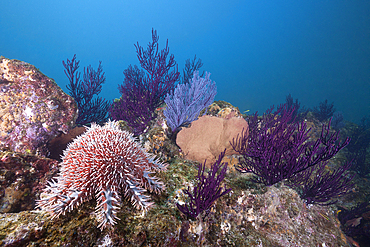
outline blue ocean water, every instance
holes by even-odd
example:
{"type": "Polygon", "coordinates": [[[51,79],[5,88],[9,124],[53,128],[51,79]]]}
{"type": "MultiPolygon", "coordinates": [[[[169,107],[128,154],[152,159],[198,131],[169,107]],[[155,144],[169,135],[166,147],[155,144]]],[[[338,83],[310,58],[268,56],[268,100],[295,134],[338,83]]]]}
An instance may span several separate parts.
{"type": "Polygon", "coordinates": [[[247,110],[263,112],[272,105],[285,102],[285,98],[289,93],[300,101],[302,106],[312,108],[326,99],[342,112],[346,120],[357,122],[364,116],[369,116],[370,108],[370,1],[315,0],[311,1],[251,1],[247,0],[213,1],[184,1],[144,0],[78,1],[74,0],[54,1],[39,0],[33,1],[3,0],[0,9],[0,55],[28,62],[39,68],[43,73],[52,78],[66,91],[67,79],[63,71],[62,60],[70,59],[76,54],[82,68],[91,64],[95,69],[101,60],[107,80],[100,96],[110,100],[120,97],[117,87],[123,80],[123,70],[130,65],[138,64],[135,47],[136,42],[145,47],[151,40],[151,29],[156,29],[160,38],[160,50],[168,39],[170,51],[179,65],[179,72],[183,69],[186,59],[193,58],[195,54],[202,59],[204,65],[201,69],[211,73],[211,79],[216,81],[218,89],[216,100],[225,100],[240,108],[242,112],[247,110]]]}

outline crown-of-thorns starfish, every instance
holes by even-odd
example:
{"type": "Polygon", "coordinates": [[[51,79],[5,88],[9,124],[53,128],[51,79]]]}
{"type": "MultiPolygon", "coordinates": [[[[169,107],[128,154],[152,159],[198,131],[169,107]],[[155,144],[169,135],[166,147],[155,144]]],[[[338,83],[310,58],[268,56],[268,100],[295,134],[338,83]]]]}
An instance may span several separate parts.
{"type": "Polygon", "coordinates": [[[103,229],[106,225],[114,225],[117,218],[116,213],[119,208],[121,195],[132,200],[131,201],[137,208],[145,210],[154,203],[150,202],[150,197],[144,194],[146,188],[151,192],[159,193],[165,188],[164,184],[155,177],[151,177],[150,174],[157,170],[164,170],[167,166],[154,159],[153,155],[147,154],[137,141],[136,143],[131,133],[119,129],[117,122],[108,122],[104,127],[94,124],[82,135],[78,137],[71,143],[67,147],[63,154],[60,173],[56,180],[50,181],[48,185],[44,190],[42,199],[37,202],[37,207],[48,212],[52,218],[58,217],[63,213],[68,212],[82,203],[93,198],[97,199],[96,213],[98,214],[99,228],[103,229]]]}

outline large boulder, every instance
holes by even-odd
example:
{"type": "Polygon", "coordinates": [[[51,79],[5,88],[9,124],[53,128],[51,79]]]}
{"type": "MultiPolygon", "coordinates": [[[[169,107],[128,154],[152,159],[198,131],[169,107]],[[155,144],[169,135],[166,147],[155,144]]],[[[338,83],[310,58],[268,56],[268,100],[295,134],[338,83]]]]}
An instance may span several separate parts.
{"type": "Polygon", "coordinates": [[[11,60],[4,57],[0,56],[0,148],[6,148],[17,152],[26,153],[33,153],[38,152],[45,155],[46,151],[44,148],[46,143],[61,132],[66,133],[72,127],[77,116],[77,106],[73,98],[63,92],[53,79],[49,78],[43,74],[34,66],[28,63],[13,59],[11,60]]]}
{"type": "Polygon", "coordinates": [[[209,166],[216,161],[221,152],[222,152],[226,149],[226,155],[237,154],[230,145],[230,141],[242,132],[243,128],[248,131],[248,123],[242,118],[236,117],[226,118],[222,118],[205,115],[192,122],[190,128],[184,128],[178,133],[176,141],[177,144],[181,149],[187,159],[197,161],[202,163],[206,160],[206,165],[209,166]]]}

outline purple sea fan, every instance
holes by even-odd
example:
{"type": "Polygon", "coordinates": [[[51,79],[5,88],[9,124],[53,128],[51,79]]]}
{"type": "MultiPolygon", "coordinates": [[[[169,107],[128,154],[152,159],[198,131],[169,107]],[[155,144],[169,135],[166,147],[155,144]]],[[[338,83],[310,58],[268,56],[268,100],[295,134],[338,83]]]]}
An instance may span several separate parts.
{"type": "Polygon", "coordinates": [[[321,162],[321,163],[302,172],[297,174],[290,179],[288,183],[289,186],[297,190],[301,198],[305,200],[307,204],[311,204],[328,205],[338,202],[334,199],[347,193],[353,185],[352,180],[354,176],[349,176],[348,170],[352,164],[349,162],[343,166],[333,171],[334,172],[325,171],[325,168],[328,162],[321,162]]]}
{"type": "Polygon", "coordinates": [[[339,136],[338,132],[329,133],[330,127],[330,121],[328,128],[324,125],[322,130],[321,137],[315,141],[309,141],[309,134],[310,130],[304,121],[300,123],[290,122],[294,109],[287,111],[286,105],[282,105],[272,114],[273,107],[265,113],[260,120],[256,114],[249,119],[249,135],[243,131],[241,135],[234,139],[231,144],[234,150],[242,154],[244,158],[239,160],[239,165],[235,168],[241,172],[251,172],[257,176],[256,182],[263,183],[268,186],[289,178],[307,169],[330,159],[349,143],[349,138],[345,139],[342,143],[337,143],[339,136]]]}
{"type": "Polygon", "coordinates": [[[165,100],[167,106],[163,113],[172,132],[176,133],[180,127],[191,123],[192,121],[196,120],[202,110],[212,104],[215,96],[217,93],[217,88],[215,82],[210,81],[210,73],[206,73],[205,77],[201,78],[199,75],[199,71],[194,71],[193,77],[190,83],[184,84],[178,84],[175,89],[173,93],[168,94],[165,100]]]}
{"type": "Polygon", "coordinates": [[[176,81],[177,81],[180,73],[178,71],[176,62],[173,54],[170,55],[168,61],[166,60],[169,54],[168,39],[166,42],[166,47],[159,52],[158,51],[158,43],[159,37],[154,29],[152,31],[152,42],[148,44],[148,48],[146,50],[141,46],[137,42],[136,49],[138,58],[141,66],[147,73],[143,77],[142,85],[146,89],[145,91],[147,99],[152,107],[154,109],[160,106],[163,102],[168,92],[172,91],[174,89],[176,81]],[[173,69],[170,71],[171,67],[173,69]]]}
{"type": "Polygon", "coordinates": [[[190,191],[190,187],[183,192],[188,195],[188,204],[181,205],[177,204],[178,209],[183,213],[189,218],[195,219],[199,214],[206,210],[208,210],[217,199],[231,191],[231,189],[226,189],[226,185],[223,191],[220,185],[224,178],[226,174],[228,163],[226,162],[221,163],[222,160],[225,154],[225,151],[219,155],[218,159],[212,166],[206,178],[205,173],[205,161],[203,165],[200,163],[198,167],[198,184],[193,188],[193,192],[190,191]]]}
{"type": "Polygon", "coordinates": [[[107,122],[108,118],[108,110],[110,106],[110,102],[100,97],[94,98],[94,95],[98,95],[102,89],[102,84],[104,84],[106,79],[100,60],[98,68],[95,72],[91,65],[84,69],[83,80],[80,80],[80,73],[77,71],[79,67],[79,61],[76,60],[76,53],[71,61],[68,58],[66,62],[62,61],[63,65],[66,69],[64,71],[69,80],[69,84],[67,86],[69,93],[75,100],[78,106],[79,113],[75,123],[79,126],[94,122],[101,123],[107,122]]]}
{"type": "Polygon", "coordinates": [[[130,133],[119,129],[117,123],[109,121],[106,125],[102,127],[93,123],[83,135],[79,136],[69,145],[63,154],[60,173],[56,181],[51,181],[44,191],[44,195],[37,203],[37,207],[46,211],[54,218],[64,214],[80,204],[93,198],[97,199],[96,211],[98,215],[99,228],[103,228],[108,225],[115,225],[117,217],[116,213],[119,208],[121,196],[128,198],[137,208],[147,210],[153,203],[149,201],[150,197],[144,194],[146,189],[155,193],[159,193],[165,188],[164,184],[155,177],[150,175],[154,172],[166,169],[165,165],[155,160],[153,156],[145,152],[143,148],[135,141],[130,133]]]}
{"type": "Polygon", "coordinates": [[[320,121],[325,121],[333,116],[334,112],[335,112],[334,103],[329,104],[327,98],[325,101],[321,102],[320,103],[318,107],[314,107],[313,112],[314,116],[320,121]]]}
{"type": "Polygon", "coordinates": [[[110,110],[111,117],[115,120],[125,120],[133,130],[135,135],[141,134],[145,129],[150,121],[156,117],[155,110],[162,105],[166,95],[174,89],[176,81],[178,80],[179,74],[175,60],[173,55],[170,55],[167,62],[167,58],[169,54],[168,39],[166,43],[166,47],[159,52],[158,43],[159,38],[156,31],[152,29],[152,42],[149,43],[146,50],[137,43],[136,48],[137,54],[142,70],[135,66],[131,66],[123,72],[125,76],[123,84],[119,86],[119,90],[122,95],[119,101],[114,102],[110,110]]]}
{"type": "Polygon", "coordinates": [[[147,99],[145,86],[143,84],[143,78],[145,74],[143,70],[141,70],[136,66],[130,66],[123,71],[124,77],[124,84],[119,86],[119,90],[121,94],[120,99],[114,101],[109,111],[112,119],[117,120],[123,120],[127,122],[131,128],[133,133],[137,135],[141,134],[148,125],[150,121],[154,118],[154,110],[147,99]]]}

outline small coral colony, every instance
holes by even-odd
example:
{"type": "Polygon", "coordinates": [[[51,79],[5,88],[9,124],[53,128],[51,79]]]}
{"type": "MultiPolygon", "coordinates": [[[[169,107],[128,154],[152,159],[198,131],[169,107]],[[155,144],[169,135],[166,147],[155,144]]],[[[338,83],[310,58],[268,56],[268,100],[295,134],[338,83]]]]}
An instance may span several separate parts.
{"type": "MultiPolygon", "coordinates": [[[[153,29],[152,40],[146,50],[137,43],[135,47],[141,68],[130,65],[124,72],[124,83],[118,87],[122,96],[112,103],[95,95],[99,94],[105,79],[101,64],[96,71],[90,66],[84,70],[83,79],[80,79],[79,64],[75,57],[63,63],[69,81],[68,90],[78,105],[79,113],[76,124],[80,126],[89,125],[86,132],[69,144],[62,157],[61,169],[57,177],[48,183],[40,199],[37,203],[37,207],[48,212],[54,218],[74,209],[82,203],[93,198],[97,201],[96,211],[100,229],[114,225],[118,219],[117,214],[123,198],[130,200],[133,205],[142,210],[148,210],[153,203],[146,192],[158,194],[165,190],[165,185],[154,173],[166,170],[167,164],[162,163],[152,154],[147,153],[137,141],[137,137],[146,131],[151,121],[157,117],[158,109],[165,106],[163,113],[166,123],[166,131],[171,140],[175,142],[177,133],[183,128],[188,126],[201,115],[207,114],[207,108],[213,103],[217,88],[207,72],[200,75],[201,59],[187,60],[182,77],[177,69],[173,54],[169,56],[168,42],[164,50],[158,51],[158,35],[153,29]],[[126,124],[127,130],[120,129],[119,120],[123,120],[126,124]]],[[[252,181],[270,186],[284,180],[292,188],[298,191],[307,204],[319,204],[326,205],[335,203],[336,198],[348,192],[352,186],[352,176],[348,176],[349,163],[331,172],[325,170],[328,161],[350,142],[349,137],[339,142],[338,117],[332,118],[334,108],[326,101],[312,111],[320,121],[329,120],[327,125],[323,125],[322,130],[317,139],[312,140],[310,130],[304,120],[308,110],[300,109],[298,101],[294,102],[289,94],[285,104],[280,105],[275,111],[273,107],[261,116],[255,115],[245,116],[250,130],[241,130],[231,143],[232,148],[240,154],[236,170],[242,173],[253,173],[252,181]]],[[[196,183],[192,189],[188,188],[183,191],[188,198],[184,204],[177,204],[177,208],[189,219],[195,219],[203,212],[209,210],[215,201],[233,189],[222,186],[227,170],[227,163],[221,162],[226,153],[222,152],[214,164],[208,169],[203,164],[199,164],[196,183]]]]}

